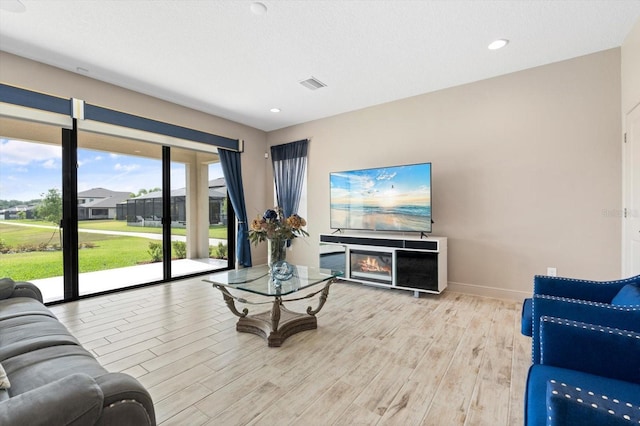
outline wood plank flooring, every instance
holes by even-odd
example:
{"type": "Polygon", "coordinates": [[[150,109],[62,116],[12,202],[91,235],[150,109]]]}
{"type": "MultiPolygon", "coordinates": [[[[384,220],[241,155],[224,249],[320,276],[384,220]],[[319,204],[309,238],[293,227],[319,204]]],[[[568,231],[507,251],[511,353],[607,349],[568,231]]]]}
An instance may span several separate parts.
{"type": "MultiPolygon", "coordinates": [[[[155,403],[157,422],[163,426],[178,425],[517,425],[523,424],[523,395],[526,372],[530,362],[530,341],[519,333],[520,303],[448,292],[414,298],[410,292],[388,290],[341,282],[332,285],[327,303],[318,315],[318,329],[289,337],[280,348],[269,348],[261,337],[235,331],[236,319],[224,304],[220,292],[198,278],[53,306],[54,313],[109,371],[124,371],[134,376],[148,389],[155,403]]],[[[298,311],[318,304],[315,300],[285,305],[298,311]]],[[[250,313],[266,310],[270,305],[250,305],[250,313]]]]}

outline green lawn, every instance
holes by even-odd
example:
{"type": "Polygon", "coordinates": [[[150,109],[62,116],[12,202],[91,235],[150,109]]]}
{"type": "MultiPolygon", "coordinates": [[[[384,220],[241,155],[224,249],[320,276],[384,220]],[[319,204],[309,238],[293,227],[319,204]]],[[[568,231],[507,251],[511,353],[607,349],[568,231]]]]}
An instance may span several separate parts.
{"type": "Polygon", "coordinates": [[[50,241],[50,244],[60,243],[60,238],[58,229],[45,229],[41,228],[7,225],[0,222],[0,239],[7,245],[14,247],[20,244],[36,245],[50,241]]]}
{"type": "Polygon", "coordinates": [[[97,246],[93,248],[83,249],[79,250],[79,265],[80,273],[111,269],[129,266],[134,266],[141,262],[148,262],[152,259],[148,252],[149,248],[149,242],[155,241],[144,238],[101,235],[102,238],[98,240],[94,238],[90,241],[97,246]]]}
{"type": "Polygon", "coordinates": [[[0,254],[0,277],[10,277],[17,281],[28,281],[33,279],[54,277],[63,275],[62,258],[62,252],[57,251],[55,252],[36,252],[9,254],[0,254]]]}
{"type": "MultiPolygon", "coordinates": [[[[151,258],[148,252],[148,244],[151,240],[143,238],[102,235],[95,234],[89,239],[81,238],[82,242],[90,242],[95,246],[91,248],[84,248],[79,250],[79,266],[80,272],[91,272],[129,266],[134,266],[140,262],[149,262],[151,258]]],[[[0,254],[0,277],[11,277],[15,280],[31,280],[59,276],[63,275],[62,256],[62,251],[50,251],[46,252],[35,252],[4,254],[0,254]]]]}
{"type": "MultiPolygon", "coordinates": [[[[89,229],[104,230],[124,232],[139,232],[161,234],[163,229],[156,227],[144,227],[128,226],[126,221],[106,220],[97,220],[95,221],[79,221],[77,226],[81,229],[89,229]]],[[[209,225],[209,238],[227,239],[227,229],[226,225],[209,225]]],[[[31,224],[35,225],[54,226],[52,223],[43,221],[33,220],[13,220],[10,222],[31,224]]],[[[186,228],[173,228],[171,232],[175,235],[179,235],[186,236],[186,228]]]]}
{"type": "MultiPolygon", "coordinates": [[[[149,252],[149,242],[155,241],[147,238],[87,233],[79,232],[79,242],[81,246],[89,242],[92,248],[83,248],[79,250],[79,268],[81,273],[131,266],[144,262],[152,261],[149,252]]],[[[33,252],[0,254],[0,277],[11,277],[15,280],[29,280],[59,276],[63,275],[62,266],[62,251],[34,251],[33,252]]],[[[3,244],[13,247],[20,245],[38,246],[40,244],[60,244],[60,237],[58,228],[51,229],[9,225],[0,222],[0,240],[3,244]]],[[[156,228],[143,228],[127,227],[125,223],[114,221],[93,221],[81,223],[83,228],[119,231],[139,231],[160,230],[156,228]]],[[[221,235],[221,229],[226,239],[226,227],[219,227],[210,230],[208,234],[221,235]]],[[[51,225],[44,222],[24,221],[32,224],[51,225]]],[[[215,236],[211,238],[222,238],[215,236]]]]}

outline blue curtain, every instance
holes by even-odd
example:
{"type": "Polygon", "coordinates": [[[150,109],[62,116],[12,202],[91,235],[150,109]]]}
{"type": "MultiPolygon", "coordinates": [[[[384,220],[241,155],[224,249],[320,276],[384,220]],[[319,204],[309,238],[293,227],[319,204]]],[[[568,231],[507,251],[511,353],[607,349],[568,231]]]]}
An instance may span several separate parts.
{"type": "Polygon", "coordinates": [[[218,149],[221,164],[228,190],[230,199],[238,221],[237,236],[236,258],[239,264],[248,267],[252,266],[250,243],[248,236],[248,229],[246,209],[242,178],[240,153],[223,149],[218,149]]]}
{"type": "Polygon", "coordinates": [[[286,218],[298,212],[299,205],[306,167],[307,157],[308,140],[306,139],[285,144],[273,146],[271,148],[271,153],[278,206],[282,208],[286,218]]]}

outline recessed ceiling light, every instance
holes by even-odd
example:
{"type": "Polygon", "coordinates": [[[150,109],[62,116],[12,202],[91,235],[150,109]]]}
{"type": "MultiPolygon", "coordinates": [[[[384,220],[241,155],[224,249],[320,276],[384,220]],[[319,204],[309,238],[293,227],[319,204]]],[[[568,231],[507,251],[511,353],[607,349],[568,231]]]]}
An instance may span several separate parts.
{"type": "Polygon", "coordinates": [[[281,112],[281,109],[277,108],[272,108],[271,107],[270,112],[275,113],[277,113],[281,112]]]}
{"type": "Polygon", "coordinates": [[[496,50],[505,47],[509,42],[509,40],[505,39],[497,39],[488,45],[488,49],[492,50],[496,50]]]}
{"type": "Polygon", "coordinates": [[[267,13],[267,9],[266,5],[260,2],[255,2],[250,5],[250,9],[253,14],[256,15],[263,15],[267,13]]]}

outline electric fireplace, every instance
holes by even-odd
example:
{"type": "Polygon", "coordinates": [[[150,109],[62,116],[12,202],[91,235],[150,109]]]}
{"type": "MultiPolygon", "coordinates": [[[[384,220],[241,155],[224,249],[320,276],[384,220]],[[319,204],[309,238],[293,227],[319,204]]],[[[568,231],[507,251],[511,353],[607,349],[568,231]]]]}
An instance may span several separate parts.
{"type": "Polygon", "coordinates": [[[379,234],[371,235],[362,233],[352,235],[334,234],[320,234],[320,265],[325,268],[339,270],[344,272],[342,279],[366,284],[370,283],[380,287],[404,290],[413,290],[415,297],[420,293],[440,294],[447,286],[447,238],[443,237],[405,236],[385,237],[379,234]]]}
{"type": "Polygon", "coordinates": [[[357,279],[388,284],[392,284],[393,278],[392,272],[393,270],[393,254],[390,252],[361,250],[349,250],[350,272],[349,278],[359,280],[357,279]]]}

